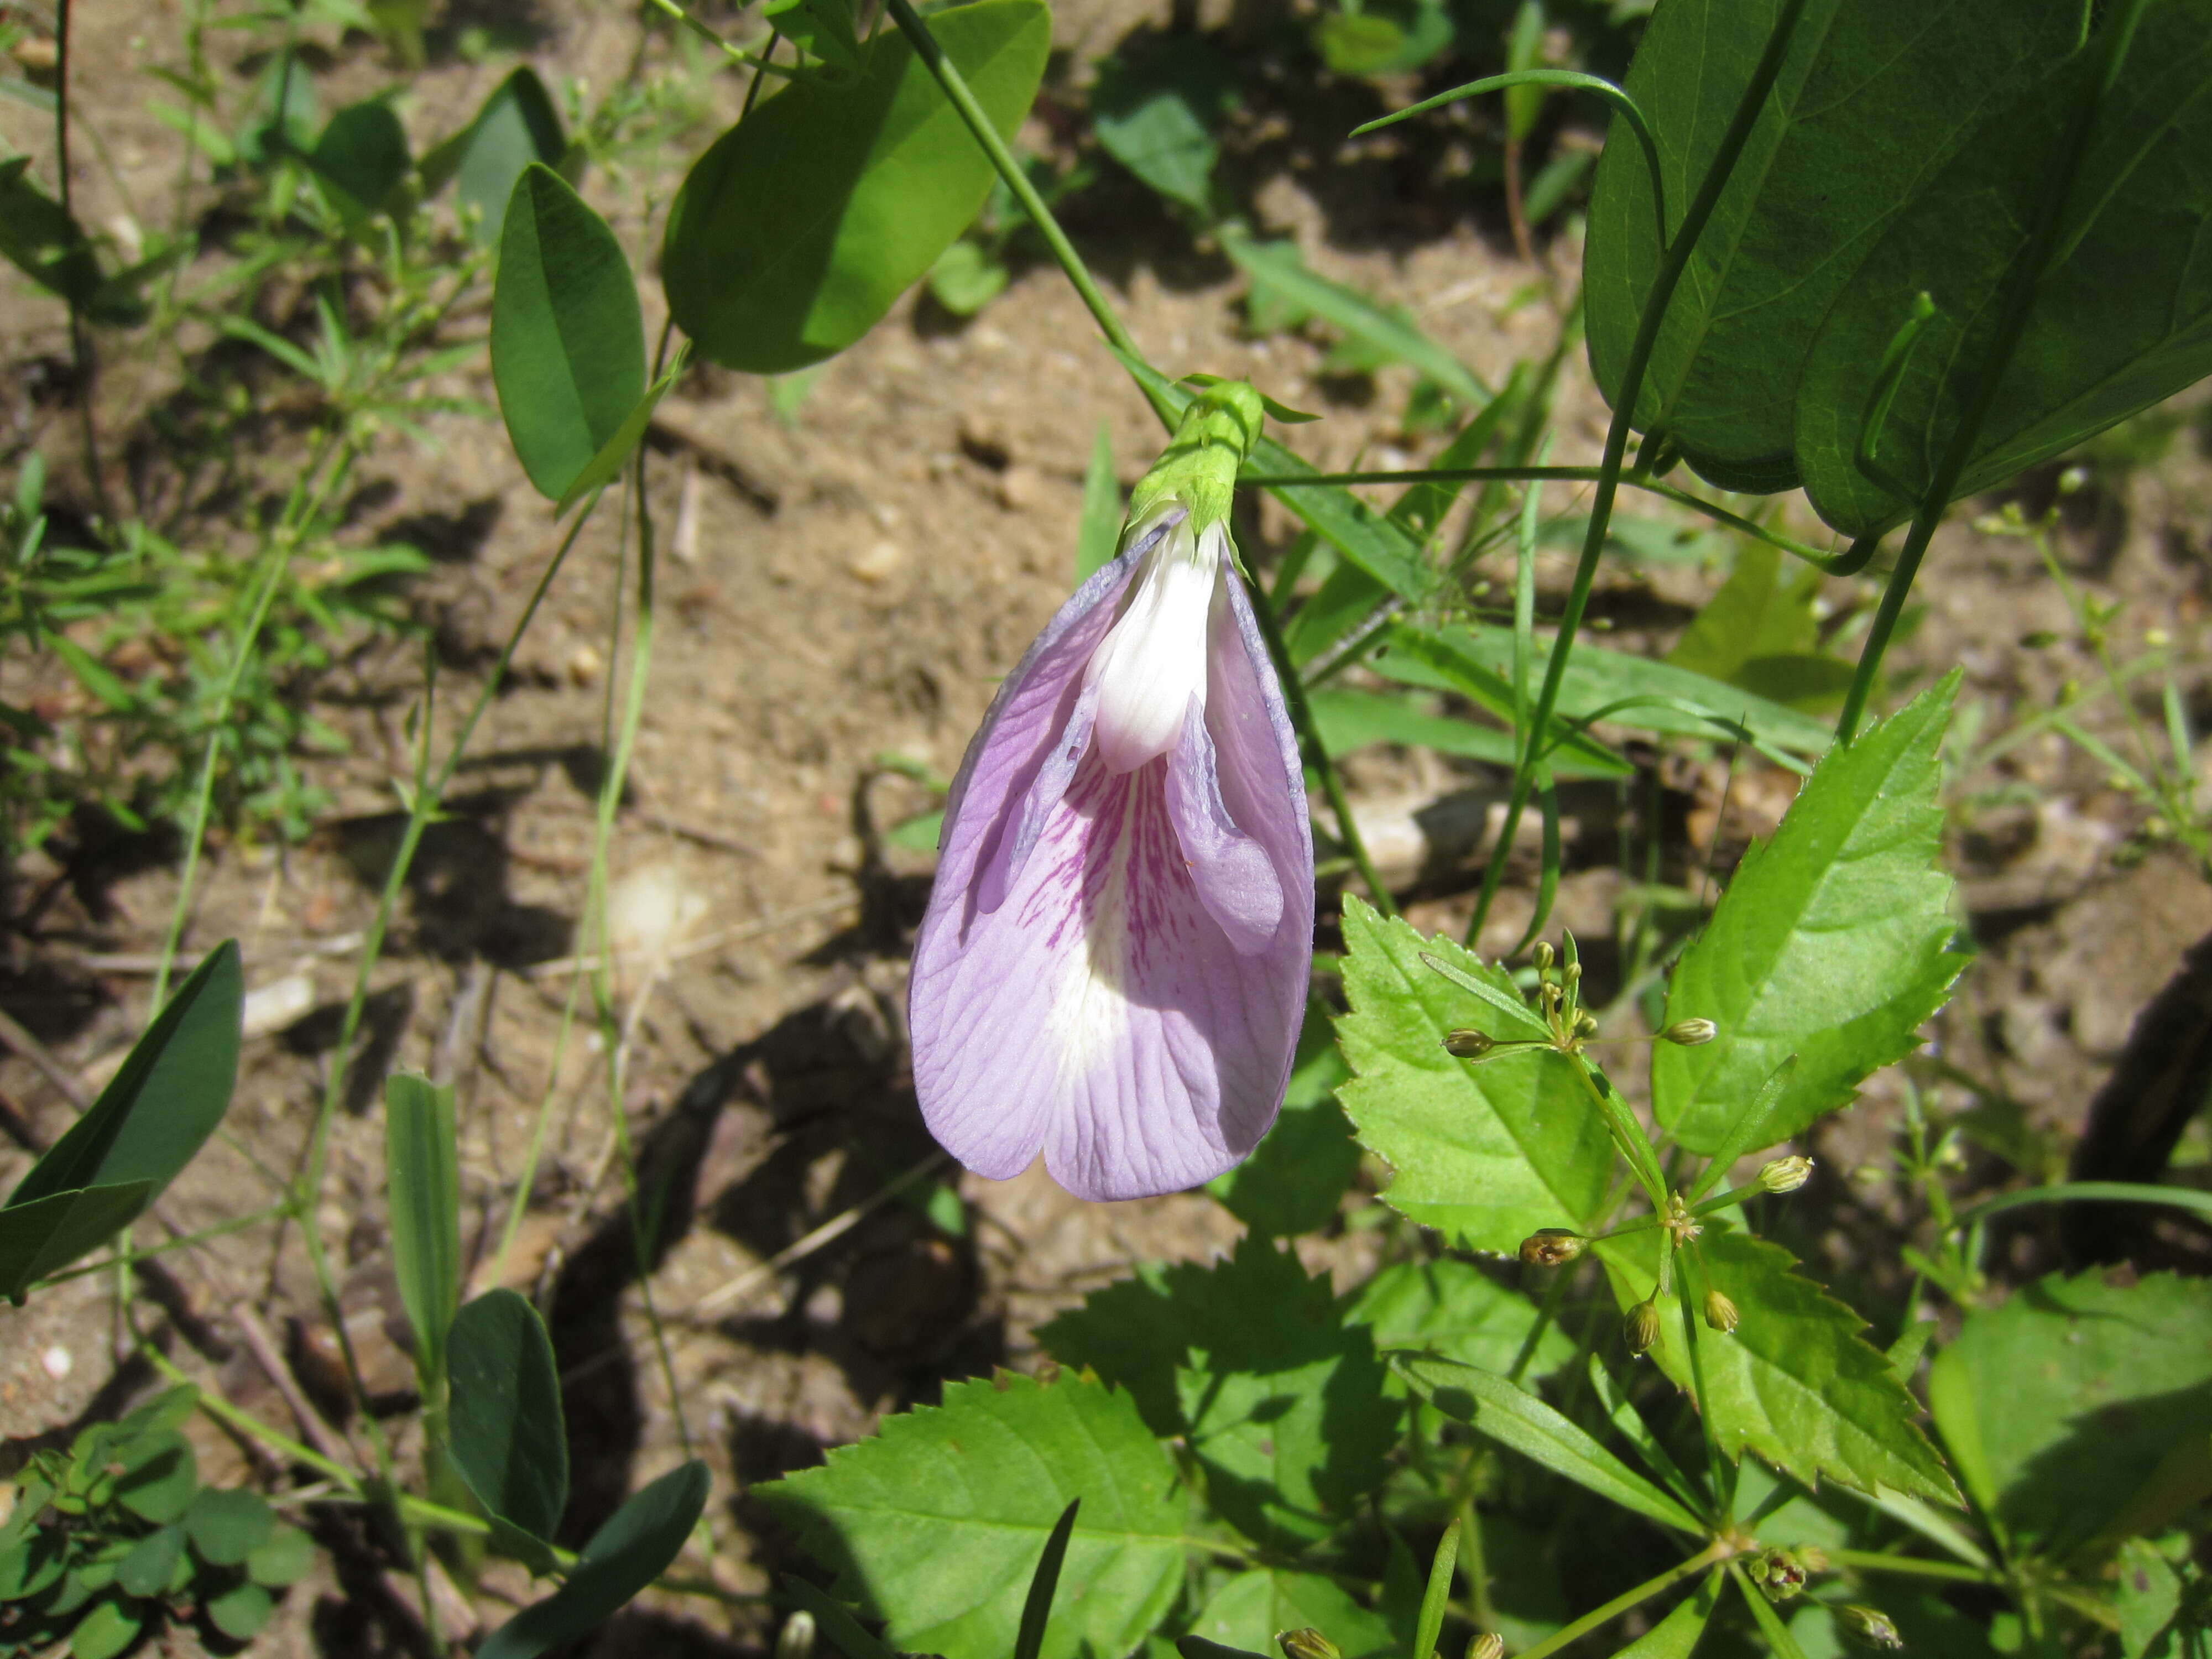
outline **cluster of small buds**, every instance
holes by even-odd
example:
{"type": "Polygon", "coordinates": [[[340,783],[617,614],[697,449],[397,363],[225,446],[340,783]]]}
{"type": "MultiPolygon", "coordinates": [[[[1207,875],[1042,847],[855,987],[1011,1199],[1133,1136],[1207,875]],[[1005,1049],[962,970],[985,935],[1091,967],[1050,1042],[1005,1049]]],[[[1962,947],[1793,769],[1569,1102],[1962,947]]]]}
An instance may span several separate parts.
{"type": "Polygon", "coordinates": [[[1850,1604],[1839,1608],[1837,1616],[1844,1633],[1868,1646],[1891,1650],[1902,1650],[1904,1643],[1893,1622],[1878,1608],[1863,1604],[1850,1604]]]}
{"type": "Polygon", "coordinates": [[[1828,1571],[1828,1561],[1824,1553],[1814,1546],[1790,1547],[1768,1547],[1746,1563],[1746,1574],[1762,1588],[1771,1601],[1784,1601],[1802,1591],[1810,1575],[1828,1571]]]}
{"type": "Polygon", "coordinates": [[[1624,1317],[1624,1335],[1632,1353],[1640,1355],[1647,1352],[1660,1340],[1661,1320],[1654,1298],[1648,1298],[1632,1306],[1624,1317]]]}
{"type": "Polygon", "coordinates": [[[1518,1254],[1522,1262],[1534,1266],[1555,1267],[1571,1262],[1582,1255],[1589,1242],[1585,1236],[1567,1229],[1547,1228],[1539,1230],[1522,1241],[1518,1254]]]}
{"type": "Polygon", "coordinates": [[[1740,1311],[1733,1300],[1717,1290],[1710,1290],[1705,1298],[1703,1316],[1707,1327],[1723,1334],[1732,1334],[1737,1328],[1741,1318],[1740,1311]]]}
{"type": "Polygon", "coordinates": [[[1466,1659],[1504,1659],[1505,1647],[1503,1638],[1496,1632],[1480,1632],[1471,1638],[1467,1650],[1466,1659]]]}
{"type": "Polygon", "coordinates": [[[1680,1193],[1670,1194],[1668,1207],[1659,1224],[1670,1236],[1677,1248],[1687,1246],[1701,1237],[1705,1228],[1693,1216],[1680,1193]]]}
{"type": "Polygon", "coordinates": [[[1814,1167],[1814,1160],[1807,1156],[1793,1155],[1769,1161],[1762,1167],[1758,1176],[1759,1184],[1766,1192],[1778,1194],[1794,1192],[1806,1184],[1814,1167]]]}
{"type": "Polygon", "coordinates": [[[1316,1628],[1304,1627],[1277,1632],[1275,1639],[1288,1659],[1341,1659],[1340,1651],[1326,1636],[1316,1628]]]}

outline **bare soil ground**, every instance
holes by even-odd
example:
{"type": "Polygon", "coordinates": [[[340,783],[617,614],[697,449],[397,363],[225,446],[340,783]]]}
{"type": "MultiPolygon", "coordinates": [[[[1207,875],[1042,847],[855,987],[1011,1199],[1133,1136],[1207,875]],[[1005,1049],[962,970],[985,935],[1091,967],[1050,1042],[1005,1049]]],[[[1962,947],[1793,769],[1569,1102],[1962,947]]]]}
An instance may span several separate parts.
{"type": "MultiPolygon", "coordinates": [[[[452,818],[430,835],[375,982],[319,1224],[343,1254],[346,1322],[408,1456],[408,1368],[386,1249],[378,1079],[413,1066],[459,1088],[470,1244],[484,1274],[541,1099],[552,1101],[548,1152],[507,1277],[548,1310],[571,1407],[577,1539],[690,1444],[715,1468],[714,1555],[686,1565],[742,1598],[789,1559],[746,1493],[959,1376],[1035,1362],[1034,1326],[1136,1261],[1220,1252],[1238,1224],[1203,1194],[1085,1206],[1032,1174],[1000,1185],[943,1170],[914,1108],[902,1036],[903,962],[932,861],[882,844],[881,830],[931,804],[883,755],[951,772],[995,683],[1067,592],[1083,465],[1103,420],[1129,480],[1159,441],[1147,413],[1056,271],[1032,267],[970,324],[913,298],[824,373],[790,428],[757,380],[704,368],[687,377],[653,427],[651,490],[664,542],[652,696],[612,852],[626,1060],[620,1111],[665,1218],[647,1254],[676,1389],[655,1362],[618,1170],[605,1056],[582,1019],[562,1046],[610,688],[609,618],[620,597],[614,512],[586,530],[471,751],[452,818]],[[939,1181],[965,1200],[964,1231],[933,1225],[923,1205],[939,1181]]],[[[2063,1170],[2116,1067],[2130,1096],[2102,1107],[2119,1175],[2203,1097],[2212,890],[2185,857],[2139,846],[2140,815],[2080,749],[2045,731],[1958,789],[2020,784],[2014,799],[1961,811],[1954,848],[1967,926],[1984,951],[1939,1028],[1942,1056],[1980,1089],[1985,1129],[1964,1149],[1972,1181],[2063,1170]],[[2170,1041],[2130,1036],[2162,995],[2170,1041]]],[[[189,1231],[272,1203],[302,1156],[362,929],[393,842],[420,655],[407,647],[351,664],[321,707],[352,752],[308,763],[338,805],[304,845],[217,840],[187,943],[242,940],[257,1013],[229,1128],[171,1194],[166,1219],[189,1231]]],[[[1400,303],[1487,376],[1546,345],[1554,322],[1490,208],[1448,179],[1404,191],[1382,162],[1322,175],[1328,145],[1305,131],[1240,154],[1256,214],[1324,272],[1400,303]]],[[[359,479],[346,538],[416,541],[440,562],[415,602],[448,668],[436,720],[442,740],[557,537],[494,422],[456,415],[435,424],[434,448],[392,440],[359,479]]],[[[0,1000],[83,1090],[95,1087],[138,1030],[177,873],[167,856],[78,832],[15,872],[0,1000]]],[[[1295,441],[1323,465],[1400,452],[1404,372],[1327,377],[1313,343],[1244,337],[1233,269],[1130,191],[1105,191],[1074,225],[1143,343],[1168,368],[1240,375],[1327,417],[1295,441]]],[[[2027,544],[1976,533],[1963,507],[1930,557],[1902,665],[1914,681],[1960,665],[1985,741],[2091,672],[2079,651],[2022,641],[2070,624],[2027,544]]],[[[260,1332],[323,1413],[338,1414],[332,1338],[294,1234],[270,1224],[170,1258],[183,1299],[164,1318],[177,1360],[289,1433],[293,1411],[252,1346],[260,1332]]],[[[2154,625],[2202,661],[2212,471],[2187,440],[2160,468],[2118,474],[2071,503],[2062,549],[2093,592],[2126,599],[2126,652],[2154,625]]],[[[0,1429],[9,1456],[147,1385],[142,1366],[117,1366],[110,1280],[96,1274],[0,1316],[0,1429]]],[[[1897,1090],[1886,1082],[1821,1134],[1818,1218],[1798,1247],[1852,1289],[1901,1291],[1887,1150],[1897,1090]]],[[[142,112],[145,74],[178,49],[176,5],[81,9],[79,109],[143,204],[164,201],[179,141],[142,112]]],[[[1397,836],[1423,927],[1462,926],[1476,847],[1423,848],[1411,814],[1445,796],[1483,803],[1499,781],[1480,766],[1371,750],[1351,771],[1377,839],[1397,836]]],[[[82,505],[59,308],[12,282],[0,299],[0,459],[40,446],[82,505]]],[[[1662,767],[1677,872],[1729,860],[1787,804],[1786,776],[1686,752],[1662,767]]],[[[411,1592],[374,1583],[337,1518],[337,1576],[301,1587],[261,1646],[350,1653],[405,1645],[411,1592]]],[[[1620,642],[1664,647],[1718,574],[1620,563],[1607,572],[1599,607],[1620,642]]],[[[545,76],[618,74],[636,26],[614,9],[549,5],[521,20],[545,76]]],[[[757,1605],[659,1599],[623,1615],[603,1648],[759,1646],[757,1605]]],[[[647,270],[661,213],[694,139],[587,188],[647,270]]],[[[416,79],[407,117],[418,141],[457,125],[509,64],[446,58],[416,79]]],[[[100,416],[119,445],[173,380],[176,360],[112,340],[100,416]]],[[[1571,848],[1561,921],[1602,939],[1620,885],[1595,822],[1571,848]]],[[[55,1135],[71,1110],[55,1081],[17,1054],[0,1056],[0,1096],[33,1136],[55,1135]]],[[[1113,3],[1063,9],[1060,42],[1080,58],[1164,15],[1113,3]]],[[[1563,406],[1556,459],[1595,458],[1602,408],[1577,371],[1563,406]]],[[[356,38],[324,68],[325,107],[380,85],[392,71],[356,38]]],[[[2067,1243],[2035,1215],[2002,1242],[2014,1272],[2056,1266],[2067,1243]]],[[[131,210],[82,155],[79,181],[101,216],[131,210]]],[[[1289,538],[1270,506],[1247,529],[1261,564],[1289,538]]],[[[1040,150],[1065,141],[1071,88],[1029,135],[1040,150]]],[[[2172,1231],[2146,1248],[2204,1267],[2202,1237],[2172,1231]]],[[[246,1452],[210,1433],[203,1467],[246,1474],[246,1452]]],[[[44,154],[27,112],[3,110],[15,147],[44,154]]],[[[1310,1243],[1316,1263],[1355,1261],[1350,1237],[1310,1243]]],[[[1547,249],[1562,292],[1580,252],[1571,240],[1547,249]]],[[[526,1586],[493,1573],[482,1618],[526,1586]]],[[[1523,890],[1499,918],[1505,943],[1528,912],[1523,890]]],[[[2083,720],[2117,733],[2109,699],[2083,720]]],[[[208,509],[197,534],[238,533],[208,509]]]]}

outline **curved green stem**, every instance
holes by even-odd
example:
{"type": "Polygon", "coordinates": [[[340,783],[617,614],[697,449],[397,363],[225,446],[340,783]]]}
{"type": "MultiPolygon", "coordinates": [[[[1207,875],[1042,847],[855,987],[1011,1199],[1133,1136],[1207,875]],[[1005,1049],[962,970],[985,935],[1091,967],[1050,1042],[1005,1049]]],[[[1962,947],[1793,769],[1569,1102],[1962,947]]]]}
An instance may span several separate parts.
{"type": "MultiPolygon", "coordinates": [[[[1569,658],[1589,597],[1621,477],[1631,429],[1653,352],[1675,289],[1760,114],[1804,8],[1805,0],[1784,0],[1775,27],[1683,222],[1667,246],[1642,313],[1618,390],[1580,559],[1561,618],[1531,724],[1534,731],[1547,731],[1558,701],[1569,658]]],[[[1520,821],[1535,783],[1535,767],[1517,767],[1513,788],[1466,936],[1472,947],[1496,897],[1520,821]]]]}

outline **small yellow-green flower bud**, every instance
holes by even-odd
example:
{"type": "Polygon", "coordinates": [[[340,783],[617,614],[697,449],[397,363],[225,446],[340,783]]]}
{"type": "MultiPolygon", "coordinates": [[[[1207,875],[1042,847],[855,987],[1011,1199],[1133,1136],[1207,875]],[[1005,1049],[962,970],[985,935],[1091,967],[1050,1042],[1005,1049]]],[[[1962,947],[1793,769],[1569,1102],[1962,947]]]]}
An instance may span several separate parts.
{"type": "Polygon", "coordinates": [[[1796,1191],[1806,1184],[1814,1168],[1814,1160],[1807,1156],[1793,1155],[1769,1161],[1759,1171],[1759,1181],[1761,1187],[1771,1194],[1785,1194],[1796,1191]]]}
{"type": "Polygon", "coordinates": [[[1647,1299],[1634,1305],[1625,1316],[1624,1324],[1626,1340],[1632,1353],[1644,1354],[1659,1340],[1661,1334],[1660,1316],[1654,1300],[1647,1299]]]}
{"type": "Polygon", "coordinates": [[[1472,1029],[1460,1029],[1448,1032],[1443,1042],[1447,1053],[1455,1057],[1468,1060],[1480,1059],[1495,1047],[1495,1040],[1482,1031],[1472,1029]]]}
{"type": "Polygon", "coordinates": [[[1862,1604],[1852,1604],[1839,1608],[1837,1617],[1846,1634],[1869,1646],[1894,1650],[1903,1649],[1904,1644],[1894,1625],[1887,1614],[1877,1608],[1862,1604]]]}
{"type": "Polygon", "coordinates": [[[1660,1033],[1661,1040],[1679,1046],[1698,1046],[1713,1041],[1718,1034],[1718,1027],[1712,1019],[1703,1018],[1693,1018],[1674,1022],[1660,1033]]]}
{"type": "Polygon", "coordinates": [[[775,1645],[775,1659],[810,1659],[816,1647],[817,1626],[813,1614],[801,1608],[791,1613],[780,1629],[775,1645]]]}
{"type": "Polygon", "coordinates": [[[1525,1263],[1535,1266],[1558,1266],[1574,1261],[1582,1254],[1588,1242],[1584,1237],[1569,1229],[1540,1229],[1523,1240],[1519,1249],[1520,1258],[1525,1263]]]}
{"type": "Polygon", "coordinates": [[[1316,1628],[1306,1627],[1277,1632],[1276,1640],[1288,1659],[1340,1659],[1340,1649],[1316,1628]]]}
{"type": "Polygon", "coordinates": [[[1733,1334],[1739,1325],[1741,1317],[1737,1306],[1730,1298],[1717,1290],[1708,1291],[1704,1304],[1704,1320],[1711,1329],[1724,1334],[1733,1334]]]}
{"type": "Polygon", "coordinates": [[[1584,1037],[1594,1036],[1599,1029],[1598,1022],[1595,1016],[1586,1008],[1577,1012],[1574,1024],[1574,1031],[1577,1036],[1584,1037]]]}
{"type": "Polygon", "coordinates": [[[1548,942],[1539,942],[1534,947],[1534,960],[1540,974],[1548,972],[1552,967],[1555,957],[1553,948],[1548,942]]]}
{"type": "Polygon", "coordinates": [[[1484,1632],[1477,1633],[1471,1638],[1467,1650],[1467,1659],[1504,1659],[1505,1648],[1503,1638],[1495,1632],[1484,1632]]]}

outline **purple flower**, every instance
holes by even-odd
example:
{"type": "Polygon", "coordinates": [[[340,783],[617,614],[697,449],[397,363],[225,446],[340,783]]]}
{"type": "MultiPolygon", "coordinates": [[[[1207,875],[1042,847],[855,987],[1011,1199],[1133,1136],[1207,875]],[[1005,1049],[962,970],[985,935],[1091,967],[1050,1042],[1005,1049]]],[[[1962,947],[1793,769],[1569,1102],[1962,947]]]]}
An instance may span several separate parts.
{"type": "Polygon", "coordinates": [[[922,1112],[935,1138],[973,1171],[1000,1180],[1021,1172],[1042,1150],[1051,1176],[1076,1196],[1096,1200],[1148,1196],[1198,1185],[1243,1159],[1271,1125],[1282,1101],[1306,1000],[1313,920],[1313,858],[1302,769],[1280,690],[1218,517],[1200,529],[1183,500],[1166,499],[1133,522],[1122,554],[1062,606],[1001,688],[967,753],[948,800],[937,880],[915,948],[909,1000],[915,1078],[922,1112]]]}

